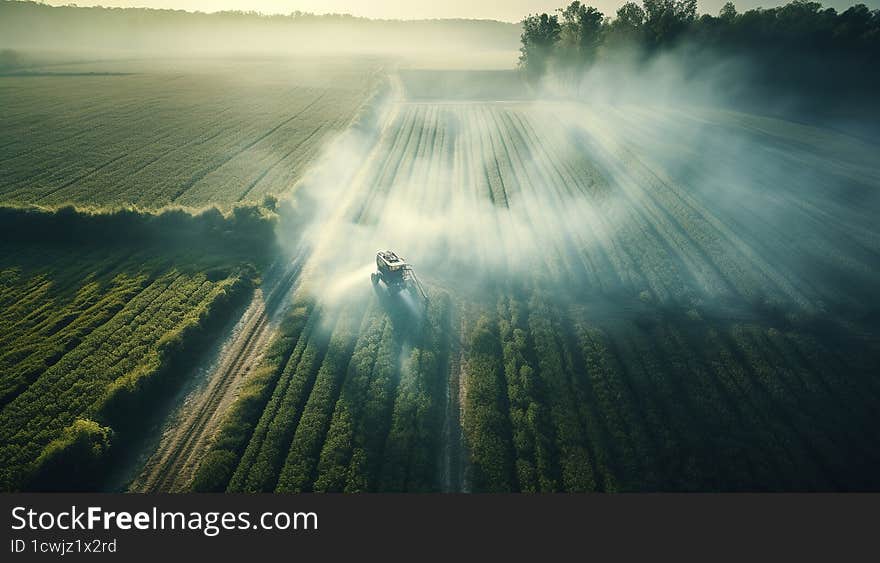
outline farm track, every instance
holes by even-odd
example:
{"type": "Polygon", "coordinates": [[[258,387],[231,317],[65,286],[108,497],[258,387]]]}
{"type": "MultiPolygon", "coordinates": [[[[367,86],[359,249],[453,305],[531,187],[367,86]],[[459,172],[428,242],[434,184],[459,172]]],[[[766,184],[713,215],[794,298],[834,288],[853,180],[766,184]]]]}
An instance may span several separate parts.
{"type": "Polygon", "coordinates": [[[273,334],[272,320],[292,290],[302,266],[302,260],[298,259],[272,288],[265,300],[262,290],[258,289],[251,303],[243,316],[241,329],[237,331],[229,348],[210,375],[207,386],[195,396],[190,398],[182,409],[180,416],[171,429],[162,438],[156,452],[147,463],[143,472],[135,479],[129,490],[133,492],[181,492],[187,490],[204,452],[209,445],[227,407],[231,404],[242,382],[252,368],[256,366],[273,334]]]}

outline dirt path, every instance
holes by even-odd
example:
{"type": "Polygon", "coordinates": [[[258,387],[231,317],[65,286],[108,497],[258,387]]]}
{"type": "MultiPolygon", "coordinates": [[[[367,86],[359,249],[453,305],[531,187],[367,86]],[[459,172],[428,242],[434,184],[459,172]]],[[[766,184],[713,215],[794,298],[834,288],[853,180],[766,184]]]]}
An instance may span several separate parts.
{"type": "MultiPolygon", "coordinates": [[[[458,432],[458,449],[457,468],[459,479],[457,492],[463,492],[468,493],[472,491],[470,469],[468,462],[468,454],[464,442],[462,427],[466,401],[468,377],[467,370],[467,363],[463,351],[460,346],[457,351],[458,357],[458,370],[452,390],[455,394],[457,409],[455,413],[458,432]]],[[[468,334],[466,323],[466,315],[463,310],[460,314],[460,335],[468,334]]]]}
{"type": "Polygon", "coordinates": [[[453,319],[450,323],[449,354],[449,370],[444,399],[444,419],[442,431],[442,440],[440,465],[441,487],[441,492],[463,492],[463,458],[461,433],[460,386],[461,362],[461,346],[458,331],[452,332],[451,328],[456,326],[455,314],[453,306],[453,319]]]}
{"type": "Polygon", "coordinates": [[[273,320],[281,310],[297,279],[302,263],[300,258],[263,288],[256,290],[253,299],[233,331],[206,383],[191,393],[166,427],[155,453],[148,460],[143,470],[128,488],[132,492],[182,492],[188,489],[200,462],[222,420],[222,415],[234,400],[249,371],[259,363],[274,331],[273,320]]]}
{"type": "Polygon", "coordinates": [[[470,482],[467,452],[465,448],[462,430],[462,421],[467,378],[462,336],[466,330],[464,318],[467,314],[453,306],[452,316],[448,327],[449,345],[449,369],[443,408],[444,412],[439,460],[440,474],[440,490],[445,493],[470,492],[470,482]]]}

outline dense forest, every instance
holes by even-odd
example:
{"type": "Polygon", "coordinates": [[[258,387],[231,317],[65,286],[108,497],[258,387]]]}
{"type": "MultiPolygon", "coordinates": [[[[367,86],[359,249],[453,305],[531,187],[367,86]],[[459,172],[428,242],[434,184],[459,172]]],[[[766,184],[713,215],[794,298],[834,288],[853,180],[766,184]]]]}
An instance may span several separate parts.
{"type": "Polygon", "coordinates": [[[646,0],[640,5],[632,1],[623,4],[612,18],[578,0],[550,15],[546,14],[529,15],[523,22],[520,66],[534,83],[550,74],[568,83],[583,86],[583,76],[593,67],[626,61],[637,65],[655,61],[662,55],[672,54],[688,76],[711,72],[723,75],[719,86],[728,89],[744,89],[755,99],[764,99],[781,91],[809,97],[813,102],[833,99],[839,103],[873,103],[880,80],[880,10],[871,10],[861,3],[840,12],[809,0],[795,0],[783,6],[739,12],[732,2],[725,3],[717,16],[697,13],[697,0],[646,0]]]}
{"type": "Polygon", "coordinates": [[[820,3],[806,0],[795,0],[783,6],[768,9],[758,8],[739,13],[732,2],[727,2],[716,17],[708,14],[698,15],[696,0],[645,0],[642,5],[632,2],[623,3],[614,17],[607,17],[595,8],[576,1],[558,11],[558,15],[531,15],[524,19],[520,65],[534,75],[544,74],[551,63],[561,68],[583,68],[623,48],[635,49],[646,55],[685,44],[698,49],[712,49],[743,53],[823,54],[827,56],[857,57],[860,62],[876,62],[880,53],[880,10],[871,10],[863,4],[857,4],[840,13],[833,8],[824,9],[820,3]]]}

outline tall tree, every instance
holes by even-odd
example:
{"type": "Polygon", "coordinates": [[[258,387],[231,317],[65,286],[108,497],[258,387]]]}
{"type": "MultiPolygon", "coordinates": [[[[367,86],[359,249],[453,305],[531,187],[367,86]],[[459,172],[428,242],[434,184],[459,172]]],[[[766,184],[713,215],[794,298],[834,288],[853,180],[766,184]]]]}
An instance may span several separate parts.
{"type": "Polygon", "coordinates": [[[733,2],[728,1],[724,4],[720,10],[719,15],[719,19],[723,21],[724,23],[729,24],[733,23],[737,15],[737,11],[735,6],[733,2]]]}
{"type": "Polygon", "coordinates": [[[696,16],[697,0],[644,0],[643,4],[646,17],[645,25],[646,39],[650,48],[656,48],[668,45],[676,41],[690,26],[695,20],[696,16]]]}
{"type": "Polygon", "coordinates": [[[520,49],[520,65],[526,72],[530,79],[537,80],[545,74],[550,59],[554,52],[560,37],[561,29],[557,16],[544,13],[539,15],[529,15],[523,22],[523,31],[521,37],[522,45],[520,49]]]}
{"type": "Polygon", "coordinates": [[[571,65],[579,69],[592,63],[595,58],[603,39],[603,24],[605,19],[604,15],[595,8],[575,0],[566,8],[558,10],[562,16],[561,33],[561,45],[571,65]]]}
{"type": "Polygon", "coordinates": [[[608,24],[605,36],[609,44],[640,44],[642,38],[645,19],[645,11],[640,5],[631,1],[625,3],[617,10],[615,19],[608,24]]]}

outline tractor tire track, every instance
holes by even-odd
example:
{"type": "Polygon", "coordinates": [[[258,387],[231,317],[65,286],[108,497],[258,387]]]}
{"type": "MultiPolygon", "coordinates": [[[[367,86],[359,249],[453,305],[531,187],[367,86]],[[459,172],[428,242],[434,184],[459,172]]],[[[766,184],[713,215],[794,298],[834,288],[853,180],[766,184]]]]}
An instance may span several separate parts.
{"type": "Polygon", "coordinates": [[[187,401],[180,411],[178,422],[162,436],[159,446],[142,471],[129,488],[133,492],[182,492],[187,490],[202,458],[222,420],[223,414],[232,403],[241,384],[251,369],[258,363],[274,332],[271,321],[294,286],[304,260],[298,259],[282,276],[265,298],[262,290],[257,290],[251,303],[245,312],[228,349],[222,353],[223,357],[214,369],[205,388],[187,401]]]}

